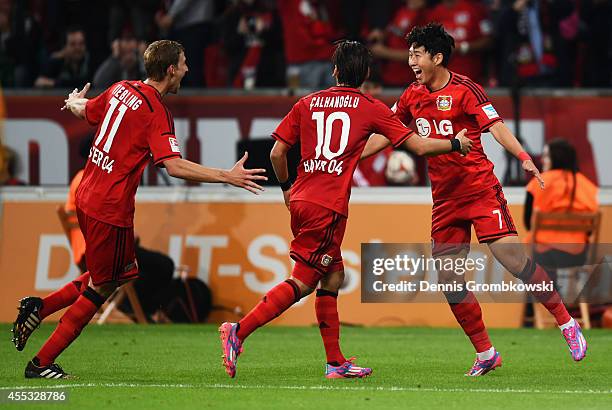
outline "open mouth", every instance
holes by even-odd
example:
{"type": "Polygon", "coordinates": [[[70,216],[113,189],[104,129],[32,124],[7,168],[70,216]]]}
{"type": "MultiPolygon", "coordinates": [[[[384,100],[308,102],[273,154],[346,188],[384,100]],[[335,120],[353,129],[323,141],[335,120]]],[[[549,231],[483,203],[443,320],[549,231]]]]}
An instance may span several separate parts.
{"type": "Polygon", "coordinates": [[[421,79],[422,75],[422,71],[421,69],[417,67],[414,67],[412,68],[415,74],[415,76],[417,80],[421,79]]]}

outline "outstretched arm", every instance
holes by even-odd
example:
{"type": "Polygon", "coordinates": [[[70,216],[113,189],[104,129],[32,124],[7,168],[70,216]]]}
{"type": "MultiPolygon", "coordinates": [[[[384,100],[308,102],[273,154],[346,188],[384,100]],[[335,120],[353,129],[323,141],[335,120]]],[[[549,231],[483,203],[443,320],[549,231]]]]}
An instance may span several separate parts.
{"type": "Polygon", "coordinates": [[[521,161],[522,168],[526,171],[531,173],[538,181],[543,190],[545,186],[544,181],[538,169],[533,162],[531,158],[513,134],[503,122],[499,121],[491,126],[489,130],[492,134],[497,142],[513,155],[521,161]]]}
{"type": "Polygon", "coordinates": [[[88,99],[84,97],[88,91],[90,87],[90,83],[87,83],[80,92],[76,87],[71,93],[70,93],[65,101],[65,105],[60,109],[63,110],[68,109],[77,117],[81,119],[85,119],[85,109],[88,99]]]}
{"type": "Polygon", "coordinates": [[[280,182],[286,206],[289,207],[290,195],[290,190],[291,184],[289,180],[289,176],[287,162],[287,153],[290,149],[289,145],[277,140],[272,149],[270,155],[270,159],[275,173],[279,182],[280,182]]]}
{"type": "MultiPolygon", "coordinates": [[[[448,153],[455,151],[459,151],[462,155],[466,155],[471,150],[472,142],[469,138],[465,137],[466,129],[462,129],[453,140],[448,140],[428,138],[412,137],[407,139],[403,144],[404,147],[417,155],[424,156],[430,156],[448,153]],[[458,142],[453,142],[455,140],[458,142]]],[[[378,134],[372,134],[368,140],[360,158],[363,159],[373,155],[379,152],[390,145],[390,141],[382,135],[378,134]]]]}
{"type": "Polygon", "coordinates": [[[169,174],[174,177],[201,183],[227,183],[247,190],[255,194],[264,189],[254,181],[267,180],[267,177],[261,174],[265,173],[266,169],[245,169],[243,165],[248,157],[248,153],[245,152],[244,156],[229,170],[205,167],[199,164],[180,158],[172,158],[163,162],[169,174]]]}

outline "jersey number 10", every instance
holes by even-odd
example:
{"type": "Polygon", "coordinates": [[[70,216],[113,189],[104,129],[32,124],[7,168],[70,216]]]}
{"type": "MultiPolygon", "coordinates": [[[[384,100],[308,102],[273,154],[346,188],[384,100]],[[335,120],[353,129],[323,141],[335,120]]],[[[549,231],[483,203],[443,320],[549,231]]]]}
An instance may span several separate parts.
{"type": "Polygon", "coordinates": [[[328,115],[326,120],[324,112],[312,112],[312,119],[316,121],[317,137],[317,144],[315,150],[315,159],[318,159],[322,154],[327,160],[331,160],[340,155],[344,152],[347,146],[350,129],[350,117],[346,112],[336,111],[328,115]],[[341,121],[342,125],[340,140],[338,151],[334,152],[331,149],[331,143],[333,124],[337,120],[341,121]]]}

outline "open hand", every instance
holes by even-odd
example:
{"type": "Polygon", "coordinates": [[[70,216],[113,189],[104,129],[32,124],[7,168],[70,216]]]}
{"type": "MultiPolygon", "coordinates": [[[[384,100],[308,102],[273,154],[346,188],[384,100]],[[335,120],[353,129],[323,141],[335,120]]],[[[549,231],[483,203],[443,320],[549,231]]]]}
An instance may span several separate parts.
{"type": "Polygon", "coordinates": [[[68,108],[71,103],[72,102],[78,99],[84,98],[86,94],[90,88],[91,84],[87,83],[80,92],[76,87],[70,94],[69,94],[67,99],[64,100],[65,102],[64,106],[61,109],[62,111],[68,108]]]}
{"type": "Polygon", "coordinates": [[[245,169],[244,164],[248,157],[248,152],[245,152],[242,158],[238,161],[236,163],[228,173],[229,180],[228,181],[231,185],[245,189],[255,194],[257,194],[265,189],[259,185],[254,181],[266,181],[268,178],[263,174],[267,171],[264,169],[245,169]]]}

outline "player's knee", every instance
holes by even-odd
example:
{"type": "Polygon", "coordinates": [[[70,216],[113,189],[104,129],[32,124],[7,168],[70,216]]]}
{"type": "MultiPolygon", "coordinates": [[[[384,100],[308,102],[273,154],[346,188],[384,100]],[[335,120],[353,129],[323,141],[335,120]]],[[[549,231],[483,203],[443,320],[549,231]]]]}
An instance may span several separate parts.
{"type": "Polygon", "coordinates": [[[103,288],[103,286],[93,286],[95,287],[88,286],[86,290],[83,292],[83,296],[89,300],[95,305],[100,308],[108,298],[108,296],[102,293],[97,289],[103,288]]]}
{"type": "Polygon", "coordinates": [[[332,292],[337,293],[342,286],[344,282],[345,276],[344,270],[339,270],[324,276],[321,280],[321,284],[320,288],[332,292]]]}
{"type": "Polygon", "coordinates": [[[441,284],[452,284],[452,283],[457,281],[459,275],[452,271],[449,271],[442,270],[438,271],[438,283],[441,284]]]}
{"type": "Polygon", "coordinates": [[[314,291],[314,288],[303,282],[299,279],[293,276],[291,276],[291,277],[287,282],[291,281],[292,283],[296,285],[299,292],[299,296],[298,300],[308,295],[314,291]]]}
{"type": "Polygon", "coordinates": [[[115,282],[110,282],[112,283],[108,283],[97,286],[93,286],[92,290],[96,292],[95,293],[101,297],[105,300],[109,298],[112,293],[120,286],[119,284],[115,282]]]}
{"type": "Polygon", "coordinates": [[[291,279],[298,283],[302,292],[304,296],[312,292],[319,282],[321,278],[321,274],[311,266],[308,265],[300,261],[296,261],[295,265],[292,272],[291,279]]]}
{"type": "Polygon", "coordinates": [[[521,273],[527,264],[528,259],[524,252],[513,252],[511,251],[498,258],[501,264],[514,276],[519,277],[521,273]]]}

